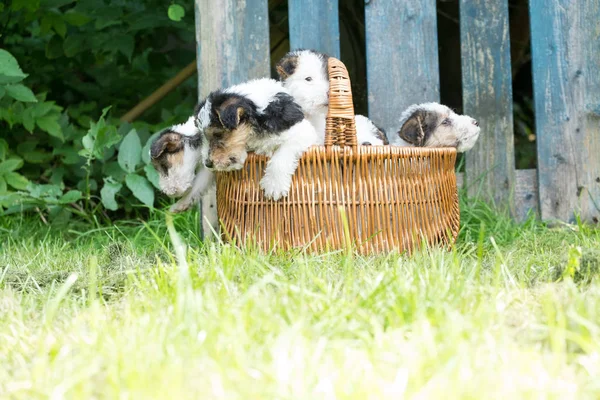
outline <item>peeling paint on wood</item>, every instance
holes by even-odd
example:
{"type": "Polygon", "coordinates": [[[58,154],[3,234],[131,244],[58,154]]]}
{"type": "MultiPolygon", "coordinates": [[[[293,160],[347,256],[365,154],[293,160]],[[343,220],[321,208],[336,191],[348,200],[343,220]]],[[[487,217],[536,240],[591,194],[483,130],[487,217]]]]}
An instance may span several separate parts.
{"type": "Polygon", "coordinates": [[[199,95],[201,99],[213,90],[242,82],[252,78],[270,77],[270,63],[268,5],[268,0],[195,0],[196,16],[196,29],[199,95]]]}
{"type": "MultiPolygon", "coordinates": [[[[268,10],[268,0],[195,0],[195,9],[198,75],[198,91],[199,99],[205,98],[211,91],[243,82],[250,79],[270,76],[270,56],[268,10]]],[[[202,223],[203,229],[203,237],[209,237],[212,233],[206,228],[206,224],[202,223]]],[[[202,213],[202,204],[199,208],[200,220],[204,221],[202,213]]]]}
{"type": "Polygon", "coordinates": [[[477,190],[485,199],[492,200],[499,208],[509,210],[510,214],[515,216],[514,198],[510,195],[515,186],[515,170],[512,99],[512,79],[510,58],[508,0],[460,0],[461,49],[464,113],[476,118],[480,122],[481,134],[474,148],[466,154],[466,178],[469,183],[478,182],[469,193],[473,196],[477,190]]]}
{"type": "Polygon", "coordinates": [[[583,220],[597,223],[600,216],[600,120],[593,110],[600,102],[600,0],[573,1],[569,0],[530,0],[530,9],[533,77],[541,216],[545,220],[559,219],[574,222],[574,213],[580,213],[583,220]]]}
{"type": "Polygon", "coordinates": [[[288,0],[290,45],[291,49],[307,48],[316,50],[337,58],[340,58],[340,36],[338,10],[338,0],[288,0]]]}
{"type": "Polygon", "coordinates": [[[436,4],[435,0],[372,0],[365,5],[366,45],[367,53],[368,99],[369,116],[390,135],[394,134],[399,130],[398,121],[401,112],[411,104],[429,101],[439,101],[439,77],[436,4]]]}
{"type": "MultiPolygon", "coordinates": [[[[539,202],[538,192],[537,171],[536,169],[515,170],[515,185],[514,190],[511,191],[510,196],[513,200],[515,208],[514,218],[519,221],[525,221],[531,214],[535,215],[539,214],[538,206],[539,202]]],[[[464,173],[457,173],[457,187],[462,188],[469,187],[465,186],[464,173]]]]}

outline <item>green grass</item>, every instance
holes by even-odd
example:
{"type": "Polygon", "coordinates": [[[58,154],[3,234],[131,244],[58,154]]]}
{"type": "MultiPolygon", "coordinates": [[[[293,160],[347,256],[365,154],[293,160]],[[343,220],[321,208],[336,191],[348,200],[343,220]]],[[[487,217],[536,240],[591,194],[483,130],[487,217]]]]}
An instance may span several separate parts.
{"type": "Polygon", "coordinates": [[[85,226],[55,229],[35,220],[17,217],[0,220],[0,398],[215,399],[433,399],[600,398],[600,283],[597,276],[600,259],[600,229],[579,225],[549,229],[533,221],[518,226],[479,203],[464,203],[459,243],[450,253],[435,249],[422,250],[412,256],[346,257],[342,255],[262,254],[225,245],[204,244],[195,236],[199,229],[195,213],[175,217],[175,227],[188,247],[185,262],[178,262],[162,214],[155,215],[146,223],[135,221],[95,230],[85,226]]]}

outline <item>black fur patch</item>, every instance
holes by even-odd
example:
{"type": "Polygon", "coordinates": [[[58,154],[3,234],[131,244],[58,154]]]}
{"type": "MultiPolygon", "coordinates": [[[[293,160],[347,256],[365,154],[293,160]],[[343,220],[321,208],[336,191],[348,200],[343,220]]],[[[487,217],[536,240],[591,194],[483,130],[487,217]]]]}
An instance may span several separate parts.
{"type": "Polygon", "coordinates": [[[387,136],[387,135],[384,129],[378,126],[374,123],[372,124],[377,128],[376,136],[382,141],[384,145],[388,145],[389,143],[387,136]]]}
{"type": "Polygon", "coordinates": [[[229,130],[235,129],[242,122],[247,122],[256,127],[257,107],[250,99],[235,93],[226,93],[220,90],[217,90],[209,95],[208,99],[211,103],[210,118],[210,125],[213,126],[220,124],[225,128],[229,130]],[[243,109],[238,122],[238,108],[243,109]]]}
{"type": "Polygon", "coordinates": [[[304,115],[301,108],[289,94],[282,92],[278,93],[270,104],[266,107],[262,113],[258,113],[256,104],[248,98],[238,94],[219,91],[215,91],[209,95],[208,100],[211,103],[210,126],[215,127],[222,127],[228,130],[233,130],[242,122],[250,124],[254,129],[257,134],[277,134],[283,132],[304,119],[304,115]]]}
{"type": "Polygon", "coordinates": [[[279,133],[290,128],[304,119],[304,115],[300,106],[294,101],[293,97],[286,93],[281,92],[276,95],[274,100],[267,106],[262,114],[258,116],[258,121],[262,131],[273,133],[279,133]]]}
{"type": "Polygon", "coordinates": [[[440,116],[436,113],[427,111],[422,109],[417,109],[403,125],[398,133],[401,138],[408,143],[418,147],[424,146],[427,142],[432,133],[437,127],[439,124],[439,120],[440,116]]]}

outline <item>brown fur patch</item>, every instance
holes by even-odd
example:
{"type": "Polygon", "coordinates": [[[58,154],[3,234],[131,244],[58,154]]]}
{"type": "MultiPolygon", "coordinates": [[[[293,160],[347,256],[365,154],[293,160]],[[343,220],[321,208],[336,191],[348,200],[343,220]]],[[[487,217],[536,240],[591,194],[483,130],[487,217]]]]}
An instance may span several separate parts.
{"type": "Polygon", "coordinates": [[[284,80],[295,72],[298,62],[298,56],[288,56],[290,57],[285,57],[280,60],[276,66],[276,70],[281,79],[284,80]]]}
{"type": "Polygon", "coordinates": [[[210,161],[212,161],[216,169],[226,168],[232,164],[231,158],[238,158],[246,152],[246,148],[247,140],[253,131],[252,126],[246,123],[242,123],[238,128],[230,131],[223,131],[211,130],[212,136],[213,137],[210,141],[210,148],[208,157],[210,161]],[[220,134],[223,137],[216,139],[220,134]]]}

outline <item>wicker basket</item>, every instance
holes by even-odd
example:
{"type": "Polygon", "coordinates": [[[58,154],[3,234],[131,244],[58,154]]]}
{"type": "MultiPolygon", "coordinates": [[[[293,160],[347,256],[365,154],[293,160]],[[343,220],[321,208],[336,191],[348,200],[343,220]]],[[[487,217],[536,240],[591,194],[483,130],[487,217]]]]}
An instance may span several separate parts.
{"type": "Polygon", "coordinates": [[[326,127],[325,146],[316,146],[308,150],[300,161],[288,196],[278,201],[266,200],[259,185],[267,162],[267,157],[250,154],[243,169],[238,171],[217,173],[217,210],[222,226],[223,238],[244,245],[250,242],[258,244],[265,252],[274,246],[285,249],[302,248],[315,252],[341,249],[353,244],[359,253],[366,254],[392,251],[410,251],[424,241],[430,244],[452,244],[459,230],[459,210],[455,171],[456,149],[430,149],[389,146],[357,146],[352,97],[348,73],[343,63],[331,57],[328,64],[330,81],[329,106],[326,127]]]}

